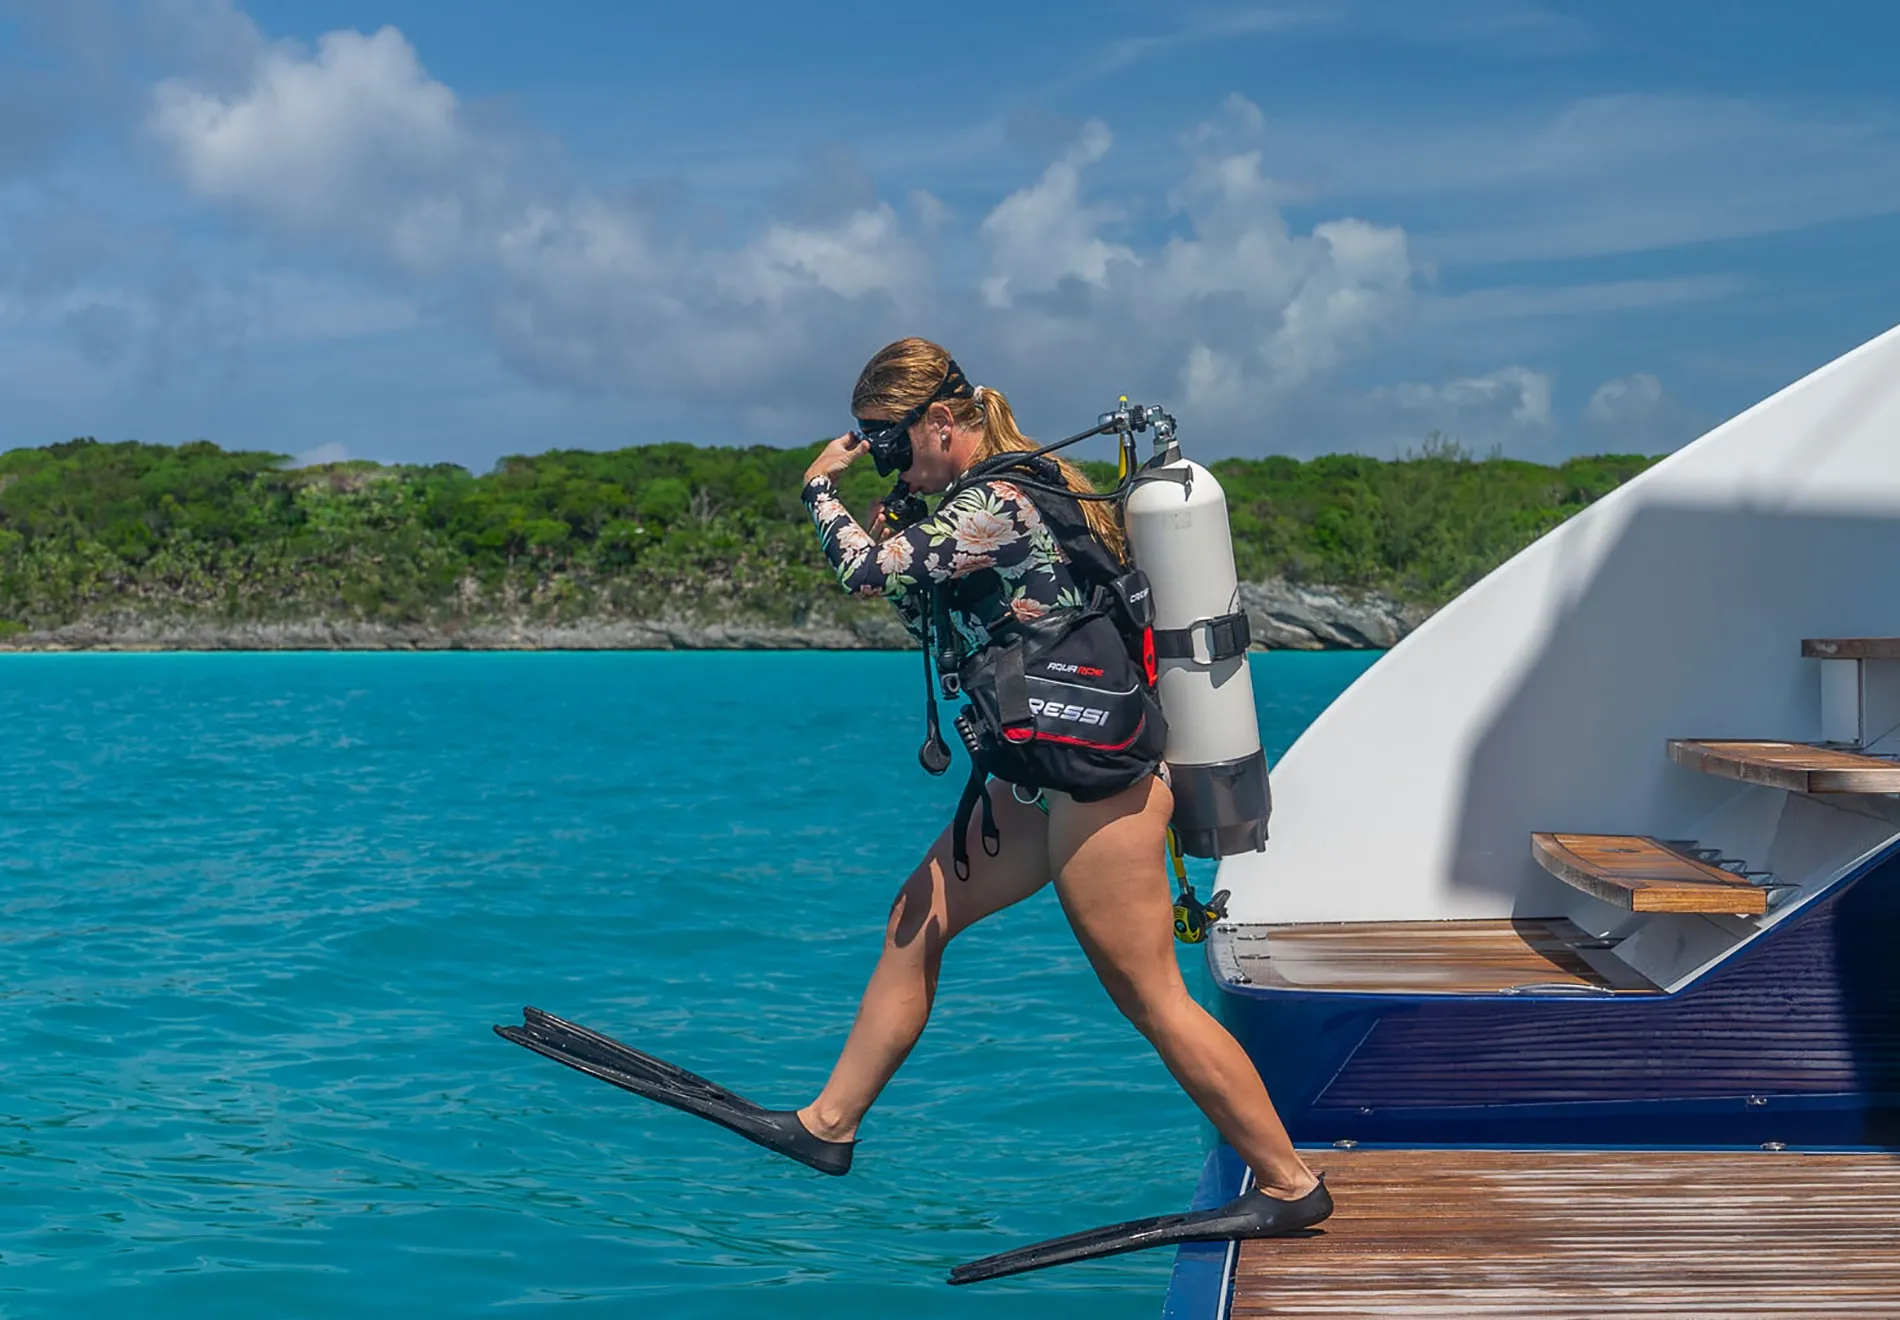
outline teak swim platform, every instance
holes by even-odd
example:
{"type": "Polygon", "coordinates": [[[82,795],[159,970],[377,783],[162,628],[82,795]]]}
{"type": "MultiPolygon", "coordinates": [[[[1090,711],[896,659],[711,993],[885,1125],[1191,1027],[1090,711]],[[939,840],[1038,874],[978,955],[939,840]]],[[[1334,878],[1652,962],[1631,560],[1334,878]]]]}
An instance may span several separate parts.
{"type": "Polygon", "coordinates": [[[1857,1154],[1443,1150],[1326,1150],[1311,1160],[1324,1173],[1340,1207],[1320,1231],[1298,1240],[1246,1242],[1239,1247],[1231,1315],[1236,1320],[1322,1316],[1332,1320],[1386,1320],[1393,1317],[1607,1320],[1636,1316],[1710,1320],[1725,1316],[1806,1320],[1823,1314],[1861,1318],[1900,1315],[1900,1154],[1857,1154]]]}

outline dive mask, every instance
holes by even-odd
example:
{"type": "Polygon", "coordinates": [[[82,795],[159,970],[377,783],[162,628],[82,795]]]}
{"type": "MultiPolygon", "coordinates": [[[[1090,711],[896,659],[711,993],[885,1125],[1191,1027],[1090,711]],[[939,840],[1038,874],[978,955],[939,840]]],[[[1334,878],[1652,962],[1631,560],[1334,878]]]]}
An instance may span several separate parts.
{"type": "Polygon", "coordinates": [[[905,472],[910,466],[914,455],[909,429],[921,420],[931,405],[946,399],[971,397],[975,391],[953,359],[949,362],[944,380],[930,397],[896,420],[879,420],[856,418],[856,434],[868,447],[878,473],[883,476],[905,472]]]}

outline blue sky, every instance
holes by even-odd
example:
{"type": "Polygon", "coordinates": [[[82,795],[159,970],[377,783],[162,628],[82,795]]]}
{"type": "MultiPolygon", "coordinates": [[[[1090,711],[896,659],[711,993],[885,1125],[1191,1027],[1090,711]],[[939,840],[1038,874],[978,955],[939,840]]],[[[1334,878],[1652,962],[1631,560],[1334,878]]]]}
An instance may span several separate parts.
{"type": "Polygon", "coordinates": [[[655,441],[800,443],[842,429],[855,370],[886,339],[912,332],[939,338],[1043,435],[1083,425],[1119,393],[1170,404],[1202,455],[1403,451],[1434,429],[1524,457],[1671,448],[1900,320],[1900,10],[1876,3],[1444,3],[876,5],[501,3],[496,0],[0,0],[0,448],[87,434],[486,467],[502,454],[655,441]]]}

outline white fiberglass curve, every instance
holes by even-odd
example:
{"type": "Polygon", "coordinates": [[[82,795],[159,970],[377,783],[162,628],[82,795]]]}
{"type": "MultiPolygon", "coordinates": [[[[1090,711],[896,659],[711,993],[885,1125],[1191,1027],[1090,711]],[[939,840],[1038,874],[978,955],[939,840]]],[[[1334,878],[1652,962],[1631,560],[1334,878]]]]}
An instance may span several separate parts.
{"type": "MultiPolygon", "coordinates": [[[[1838,359],[1689,445],[1536,542],[1477,584],[1378,662],[1311,726],[1273,771],[1272,836],[1265,853],[1226,858],[1219,872],[1237,922],[1383,921],[1575,914],[1589,900],[1543,873],[1528,855],[1533,830],[1635,833],[1734,841],[1771,866],[1787,796],[1694,773],[1667,760],[1669,737],[1820,738],[1819,662],[1799,658],[1803,636],[1900,636],[1900,328],[1838,359]]],[[[1839,843],[1863,851],[1871,833],[1891,836],[1885,803],[1823,804],[1859,821],[1839,843]]],[[[1812,867],[1826,858],[1788,855],[1778,865],[1812,867]]]]}

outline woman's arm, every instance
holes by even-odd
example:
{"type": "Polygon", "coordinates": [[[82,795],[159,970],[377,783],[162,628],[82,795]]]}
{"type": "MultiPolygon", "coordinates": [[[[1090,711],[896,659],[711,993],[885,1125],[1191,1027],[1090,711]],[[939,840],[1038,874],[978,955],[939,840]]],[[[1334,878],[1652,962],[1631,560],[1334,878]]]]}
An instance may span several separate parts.
{"type": "Polygon", "coordinates": [[[920,584],[945,582],[981,569],[1014,567],[1035,552],[1034,534],[1042,522],[1033,505],[1012,483],[996,481],[962,491],[942,505],[936,514],[879,542],[850,516],[829,476],[817,475],[808,480],[802,492],[826,553],[846,591],[858,596],[905,601],[920,584]]]}

